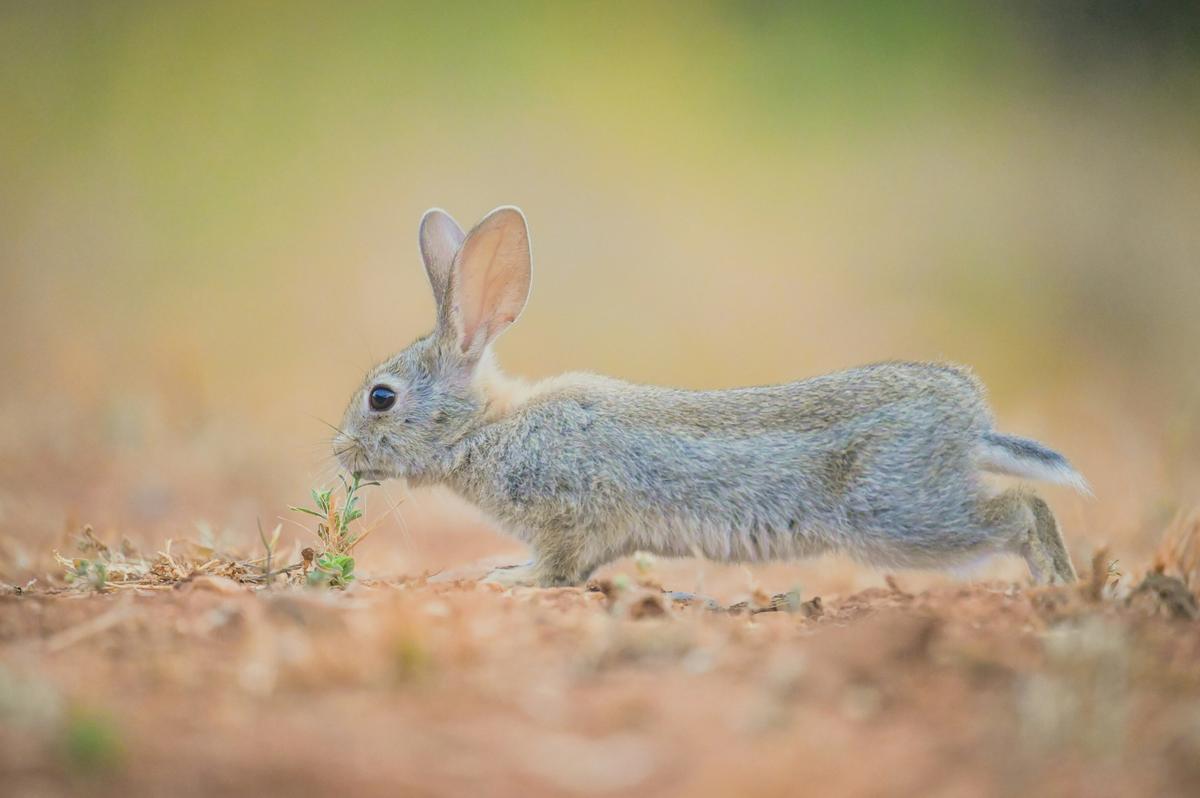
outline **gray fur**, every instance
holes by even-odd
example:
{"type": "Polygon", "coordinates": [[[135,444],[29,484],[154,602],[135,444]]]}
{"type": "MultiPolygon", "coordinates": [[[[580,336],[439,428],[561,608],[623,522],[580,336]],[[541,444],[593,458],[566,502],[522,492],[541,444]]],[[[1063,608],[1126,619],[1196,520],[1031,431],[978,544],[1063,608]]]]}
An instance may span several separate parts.
{"type": "MultiPolygon", "coordinates": [[[[778,386],[700,392],[636,385],[593,375],[568,375],[529,387],[499,375],[487,344],[464,344],[458,305],[474,308],[472,297],[439,296],[439,324],[436,330],[372,371],[349,406],[337,444],[346,467],[375,478],[404,477],[414,484],[444,484],[476,505],[534,550],[533,570],[521,576],[541,585],[578,584],[600,565],[640,549],[671,557],[696,554],[726,562],[765,561],[840,551],[866,563],[891,567],[940,567],[966,563],[996,552],[1022,553],[1038,581],[1074,578],[1069,558],[1045,502],[1017,489],[998,494],[980,479],[983,470],[1030,471],[1049,465],[1075,473],[1059,455],[1031,441],[996,434],[978,380],[961,367],[928,363],[882,363],[778,386]],[[365,396],[382,381],[400,394],[393,410],[370,411],[365,396]],[[995,468],[999,448],[1007,470],[995,468]]],[[[511,321],[514,294],[502,284],[504,323],[511,321]]],[[[485,268],[458,257],[453,270],[485,268]]],[[[507,260],[495,273],[520,272],[507,260]]],[[[528,290],[528,251],[524,251],[524,288],[528,290]]],[[[427,262],[439,252],[421,242],[427,262]]]]}

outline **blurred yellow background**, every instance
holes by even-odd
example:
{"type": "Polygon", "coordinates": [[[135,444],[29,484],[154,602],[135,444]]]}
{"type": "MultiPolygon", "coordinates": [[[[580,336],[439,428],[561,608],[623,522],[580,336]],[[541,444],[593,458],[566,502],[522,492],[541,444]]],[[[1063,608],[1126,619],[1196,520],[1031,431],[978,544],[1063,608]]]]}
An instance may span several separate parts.
{"type": "MultiPolygon", "coordinates": [[[[639,381],[703,388],[779,382],[881,359],[948,359],[972,365],[989,386],[1002,429],[1039,438],[1067,453],[1094,484],[1095,500],[1050,491],[1078,560],[1106,540],[1119,556],[1143,562],[1172,514],[1200,500],[1200,29],[1188,4],[1060,3],[549,3],[116,3],[5,3],[0,13],[0,330],[4,337],[0,407],[0,555],[10,579],[32,572],[64,531],[91,522],[101,533],[147,541],[197,536],[199,526],[244,544],[331,473],[325,420],[335,422],[365,368],[431,327],[433,306],[416,251],[416,223],[427,206],[443,206],[468,226],[496,204],[519,204],[531,222],[534,292],[526,314],[498,345],[506,369],[533,378],[581,368],[639,381]]],[[[388,487],[368,500],[381,529],[363,549],[359,568],[375,575],[444,568],[509,546],[445,496],[388,487]]],[[[881,578],[837,560],[839,578],[857,585],[881,578]]],[[[833,564],[803,565],[804,579],[820,581],[833,564]]],[[[1020,577],[1021,568],[1001,562],[988,573],[1020,577]]]]}

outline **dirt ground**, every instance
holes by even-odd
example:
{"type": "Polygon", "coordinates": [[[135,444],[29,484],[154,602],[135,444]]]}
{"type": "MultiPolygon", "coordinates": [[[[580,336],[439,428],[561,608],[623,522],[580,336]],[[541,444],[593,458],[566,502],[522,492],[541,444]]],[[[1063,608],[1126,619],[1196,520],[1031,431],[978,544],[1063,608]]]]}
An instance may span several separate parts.
{"type": "Polygon", "coordinates": [[[601,569],[590,589],[502,589],[479,581],[493,564],[521,562],[526,553],[472,510],[435,491],[406,491],[391,482],[364,495],[368,514],[356,524],[376,530],[355,552],[357,577],[345,591],[305,587],[295,571],[265,587],[258,517],[268,537],[278,516],[283,527],[273,569],[295,564],[316,539],[286,507],[326,481],[287,462],[205,432],[185,439],[161,435],[138,447],[94,442],[92,428],[48,406],[44,432],[10,414],[0,431],[20,457],[0,459],[0,796],[414,795],[710,796],[815,794],[835,796],[1200,795],[1200,625],[1194,596],[1200,585],[1200,513],[1185,511],[1164,520],[1143,497],[1140,470],[1092,468],[1104,497],[1095,501],[1048,490],[1083,578],[1077,586],[1036,589],[1016,558],[987,563],[967,574],[881,573],[838,558],[744,567],[695,560],[627,559],[601,569]],[[714,601],[682,604],[663,591],[687,591],[714,601]],[[87,522],[98,542],[78,547],[87,522]],[[92,564],[69,581],[81,558],[92,564]]]}
{"type": "MultiPolygon", "coordinates": [[[[1140,575],[1109,573],[1103,554],[1077,587],[1034,589],[1012,581],[948,582],[914,590],[902,574],[870,589],[820,597],[801,591],[774,599],[752,585],[742,603],[684,604],[660,590],[691,579],[694,563],[643,560],[620,563],[585,589],[503,589],[477,580],[485,565],[418,578],[360,579],[344,592],[276,584],[268,590],[213,574],[103,591],[36,584],[0,597],[0,771],[5,795],[606,795],[1196,795],[1200,790],[1200,627],[1194,595],[1181,586],[1194,577],[1196,528],[1181,528],[1158,560],[1165,573],[1140,589],[1140,575]]],[[[713,595],[728,594],[735,577],[709,579],[713,595]]]]}

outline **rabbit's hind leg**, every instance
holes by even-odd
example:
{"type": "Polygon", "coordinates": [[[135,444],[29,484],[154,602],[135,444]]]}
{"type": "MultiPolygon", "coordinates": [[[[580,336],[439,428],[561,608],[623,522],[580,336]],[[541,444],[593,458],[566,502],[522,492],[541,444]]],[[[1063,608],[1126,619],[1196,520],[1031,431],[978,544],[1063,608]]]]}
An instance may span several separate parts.
{"type": "Polygon", "coordinates": [[[1052,583],[1069,584],[1077,582],[1077,575],[1070,556],[1054,516],[1046,502],[1031,492],[1025,496],[1035,517],[1035,534],[1047,559],[1051,564],[1052,583]]]}
{"type": "Polygon", "coordinates": [[[980,500],[977,509],[978,522],[993,533],[999,540],[1007,541],[1009,549],[1023,557],[1035,582],[1039,584],[1067,583],[1075,580],[1075,574],[1053,516],[1044,501],[1025,490],[1014,488],[980,500]]]}

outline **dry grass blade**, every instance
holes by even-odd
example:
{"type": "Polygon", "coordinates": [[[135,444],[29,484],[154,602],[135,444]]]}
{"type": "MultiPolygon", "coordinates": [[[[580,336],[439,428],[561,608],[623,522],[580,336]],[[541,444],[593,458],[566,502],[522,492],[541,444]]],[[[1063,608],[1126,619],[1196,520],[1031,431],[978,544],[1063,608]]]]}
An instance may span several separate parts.
{"type": "Polygon", "coordinates": [[[291,508],[321,519],[315,532],[300,524],[306,531],[316,534],[322,545],[315,556],[277,568],[277,550],[282,528],[280,523],[268,534],[259,523],[258,534],[265,553],[260,556],[245,556],[189,541],[169,541],[151,558],[146,558],[128,539],[115,547],[99,539],[90,526],[84,526],[76,536],[73,545],[77,556],[67,557],[56,551],[53,555],[64,570],[64,579],[71,590],[106,592],[123,589],[159,589],[178,585],[200,576],[224,577],[238,583],[252,585],[271,585],[278,576],[302,585],[314,573],[324,574],[332,586],[343,587],[353,579],[354,561],[350,553],[377,528],[377,524],[358,533],[350,526],[362,516],[358,491],[377,482],[362,483],[356,476],[351,482],[341,477],[345,495],[338,497],[332,489],[311,491],[317,508],[291,508]]]}
{"type": "Polygon", "coordinates": [[[118,549],[99,541],[90,528],[85,527],[75,543],[81,557],[68,558],[55,551],[56,561],[63,567],[65,580],[69,589],[99,592],[128,589],[163,589],[178,585],[197,576],[219,576],[244,584],[263,584],[277,576],[290,574],[300,569],[300,562],[277,570],[269,564],[270,557],[244,557],[224,554],[216,555],[208,547],[188,541],[168,541],[152,559],[144,556],[128,541],[118,549]]]}
{"type": "Polygon", "coordinates": [[[1093,602],[1100,602],[1105,595],[1105,591],[1114,577],[1119,578],[1120,574],[1115,570],[1116,562],[1109,560],[1109,547],[1102,544],[1095,552],[1092,558],[1090,578],[1085,586],[1086,595],[1093,602]]]}
{"type": "Polygon", "coordinates": [[[1165,531],[1154,558],[1154,570],[1159,573],[1168,573],[1176,575],[1193,592],[1200,588],[1200,508],[1193,508],[1190,512],[1177,514],[1165,531]]]}

